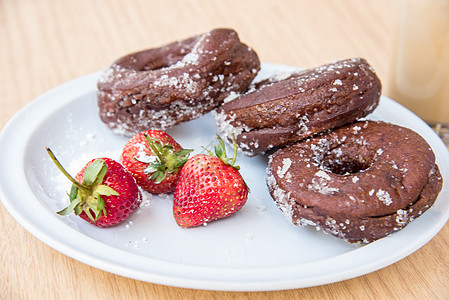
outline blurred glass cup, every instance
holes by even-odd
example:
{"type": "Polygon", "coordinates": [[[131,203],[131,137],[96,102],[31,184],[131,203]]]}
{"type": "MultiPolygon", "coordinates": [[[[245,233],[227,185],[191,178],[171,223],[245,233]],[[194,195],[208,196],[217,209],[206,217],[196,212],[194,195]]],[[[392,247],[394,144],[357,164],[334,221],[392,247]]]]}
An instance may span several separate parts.
{"type": "Polygon", "coordinates": [[[403,0],[402,3],[395,58],[392,65],[393,69],[390,97],[407,107],[433,127],[447,145],[449,145],[449,0],[403,0]]]}

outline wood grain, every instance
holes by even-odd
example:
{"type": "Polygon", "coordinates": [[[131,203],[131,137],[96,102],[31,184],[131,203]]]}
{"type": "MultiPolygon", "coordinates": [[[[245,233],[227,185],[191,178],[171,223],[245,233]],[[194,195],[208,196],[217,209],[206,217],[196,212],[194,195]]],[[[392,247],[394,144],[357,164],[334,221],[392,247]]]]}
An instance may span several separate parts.
{"type": "MultiPolygon", "coordinates": [[[[19,110],[37,96],[54,87],[69,80],[103,69],[115,59],[129,52],[160,45],[219,27],[231,27],[238,31],[242,40],[257,51],[262,61],[306,67],[311,67],[334,60],[355,56],[365,57],[375,68],[383,82],[384,92],[388,94],[391,55],[398,10],[393,1],[385,0],[298,1],[240,0],[200,0],[192,1],[172,0],[156,1],[134,0],[113,1],[101,0],[54,1],[50,0],[0,0],[0,129],[19,110]]],[[[393,265],[367,275],[337,283],[305,289],[269,292],[226,292],[194,290],[164,286],[134,280],[108,273],[76,261],[54,250],[38,240],[19,225],[0,204],[1,248],[0,299],[278,299],[444,299],[449,293],[449,227],[445,226],[437,236],[415,253],[393,265]]]]}

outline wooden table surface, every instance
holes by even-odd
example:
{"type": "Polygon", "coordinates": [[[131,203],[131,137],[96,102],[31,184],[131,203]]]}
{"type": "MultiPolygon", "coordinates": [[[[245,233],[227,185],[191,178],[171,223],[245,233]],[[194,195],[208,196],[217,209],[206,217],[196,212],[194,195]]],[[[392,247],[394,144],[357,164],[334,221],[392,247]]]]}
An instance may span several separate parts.
{"type": "MultiPolygon", "coordinates": [[[[313,67],[333,60],[357,56],[365,57],[375,68],[383,82],[384,94],[388,95],[390,67],[394,41],[394,30],[399,12],[395,1],[383,0],[298,1],[238,0],[153,1],[137,0],[79,0],[75,1],[55,0],[0,0],[0,128],[25,105],[44,92],[67,81],[102,69],[119,57],[129,52],[157,46],[218,27],[234,28],[244,42],[257,51],[262,61],[306,67],[313,67]]],[[[408,257],[390,266],[367,275],[341,282],[316,287],[292,290],[267,292],[226,292],[188,289],[165,286],[133,280],[96,269],[65,256],[41,242],[19,225],[0,204],[1,247],[0,299],[103,299],[412,299],[443,299],[449,296],[449,225],[445,226],[440,233],[427,244],[408,257]]]]}

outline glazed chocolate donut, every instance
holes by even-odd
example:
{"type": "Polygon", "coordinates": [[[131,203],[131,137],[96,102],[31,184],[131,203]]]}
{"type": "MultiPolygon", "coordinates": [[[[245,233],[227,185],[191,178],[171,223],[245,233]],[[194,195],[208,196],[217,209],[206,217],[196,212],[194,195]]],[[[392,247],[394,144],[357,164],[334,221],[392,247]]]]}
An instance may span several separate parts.
{"type": "Polygon", "coordinates": [[[103,72],[98,81],[98,102],[100,118],[109,127],[117,133],[125,135],[132,135],[138,132],[149,129],[167,129],[179,123],[196,118],[208,112],[221,104],[230,93],[239,93],[245,91],[261,67],[257,54],[250,48],[241,42],[236,32],[230,29],[216,29],[207,33],[172,43],[162,47],[130,54],[119,59],[103,72]]]}
{"type": "Polygon", "coordinates": [[[347,124],[367,115],[375,109],[379,102],[381,91],[381,82],[370,65],[364,59],[353,58],[296,73],[284,79],[279,80],[275,78],[259,83],[254,90],[235,98],[221,106],[216,113],[217,125],[221,134],[231,140],[232,135],[236,136],[237,143],[241,151],[250,156],[281,146],[287,145],[323,131],[347,124]]]}
{"type": "Polygon", "coordinates": [[[279,150],[270,156],[269,161],[267,184],[274,201],[293,225],[313,225],[327,233],[350,242],[371,242],[403,228],[433,205],[442,187],[442,179],[432,150],[425,140],[412,130],[385,122],[367,121],[360,121],[310,138],[279,150]]]}

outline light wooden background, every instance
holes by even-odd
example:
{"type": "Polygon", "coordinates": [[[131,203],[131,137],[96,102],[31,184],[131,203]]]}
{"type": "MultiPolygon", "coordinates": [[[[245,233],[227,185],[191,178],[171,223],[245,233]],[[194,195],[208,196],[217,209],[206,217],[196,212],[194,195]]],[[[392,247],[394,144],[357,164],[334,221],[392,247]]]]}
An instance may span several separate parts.
{"type": "MultiPolygon", "coordinates": [[[[384,93],[388,95],[390,68],[398,11],[397,1],[385,0],[296,1],[242,0],[177,0],[150,1],[138,0],[79,0],[75,1],[55,0],[0,0],[0,129],[21,108],[35,97],[64,82],[102,69],[119,57],[132,51],[158,46],[171,41],[207,31],[216,27],[230,27],[237,30],[242,40],[257,51],[262,61],[306,67],[313,67],[333,60],[357,56],[365,57],[375,68],[383,82],[384,93]]],[[[398,263],[368,275],[338,283],[304,289],[270,292],[245,293],[192,290],[158,285],[132,280],[95,269],[65,256],[42,243],[22,228],[0,204],[0,299],[400,299],[447,299],[449,292],[449,226],[445,227],[434,239],[418,251],[398,263]]]]}

